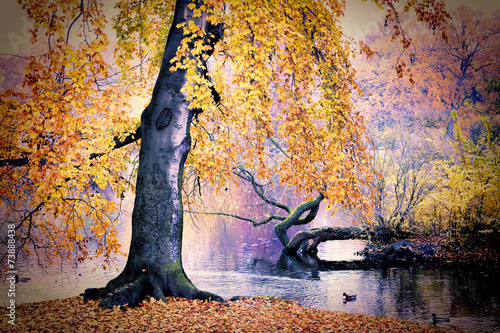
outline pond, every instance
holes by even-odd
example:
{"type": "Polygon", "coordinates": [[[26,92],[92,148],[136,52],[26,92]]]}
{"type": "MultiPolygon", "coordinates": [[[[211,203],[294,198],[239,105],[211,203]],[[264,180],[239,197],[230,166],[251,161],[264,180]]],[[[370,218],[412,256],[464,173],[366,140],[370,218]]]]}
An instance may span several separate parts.
{"type": "MultiPolygon", "coordinates": [[[[359,240],[326,242],[320,245],[318,256],[323,261],[281,256],[281,246],[271,231],[242,230],[237,226],[224,224],[216,227],[212,226],[205,230],[192,231],[185,238],[183,256],[184,266],[188,275],[198,288],[216,293],[225,298],[240,296],[273,295],[296,301],[305,306],[319,309],[395,317],[420,322],[430,323],[432,313],[449,318],[451,322],[438,325],[458,328],[468,332],[500,332],[500,301],[499,274],[494,271],[483,270],[471,267],[465,268],[428,267],[424,266],[374,268],[366,267],[356,253],[364,248],[366,242],[359,240]],[[356,301],[344,303],[342,297],[343,292],[357,294],[356,301]],[[332,267],[325,265],[325,261],[337,261],[332,267]]],[[[68,297],[80,294],[88,287],[102,287],[110,279],[119,273],[115,270],[107,273],[92,262],[76,267],[64,263],[41,270],[33,261],[18,264],[19,277],[31,279],[17,284],[16,301],[21,303],[68,297]]],[[[0,284],[0,295],[7,295],[7,282],[0,284]]],[[[121,270],[125,263],[125,258],[118,258],[116,269],[121,270]]],[[[123,244],[128,244],[129,232],[125,231],[121,235],[123,244]]],[[[5,307],[6,297],[1,296],[1,305],[5,307]]]]}

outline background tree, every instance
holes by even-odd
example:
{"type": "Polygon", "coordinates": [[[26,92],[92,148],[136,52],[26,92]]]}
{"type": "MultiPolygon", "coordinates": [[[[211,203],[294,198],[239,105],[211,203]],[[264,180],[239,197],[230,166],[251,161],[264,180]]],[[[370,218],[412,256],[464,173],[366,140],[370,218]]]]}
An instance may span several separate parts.
{"type": "MultiPolygon", "coordinates": [[[[31,234],[34,227],[47,231],[42,236],[52,242],[47,255],[77,254],[78,261],[86,258],[83,214],[98,220],[89,229],[98,241],[98,250],[111,254],[118,251],[115,232],[108,218],[115,205],[99,194],[86,191],[86,184],[92,180],[101,191],[109,184],[119,196],[129,184],[122,174],[126,168],[124,150],[115,149],[142,137],[132,227],[130,254],[124,271],[105,288],[87,291],[87,297],[104,297],[100,305],[107,307],[117,304],[136,304],[148,294],[163,300],[166,295],[219,299],[216,295],[197,290],[184,273],[181,260],[183,216],[182,183],[185,162],[203,177],[222,185],[241,163],[234,156],[242,157],[246,167],[265,180],[271,169],[280,173],[280,182],[293,186],[306,197],[324,196],[332,207],[347,205],[369,208],[359,186],[367,182],[370,157],[364,144],[366,135],[361,117],[351,109],[350,95],[354,82],[354,72],[348,60],[349,45],[343,38],[336,19],[343,13],[344,4],[336,1],[223,3],[216,1],[203,3],[178,0],[172,22],[168,14],[172,7],[162,1],[139,2],[124,0],[117,3],[118,15],[114,25],[118,33],[118,63],[126,84],[137,83],[136,87],[146,87],[160,65],[150,101],[143,112],[140,127],[126,116],[128,104],[120,101],[128,95],[118,86],[104,90],[101,83],[111,76],[100,52],[107,45],[101,4],[95,3],[57,3],[47,0],[40,2],[21,2],[35,25],[32,36],[37,40],[39,29],[47,36],[46,52],[40,57],[29,57],[24,80],[25,92],[7,91],[3,93],[2,107],[7,116],[2,119],[2,129],[5,133],[2,188],[17,184],[16,191],[3,192],[9,205],[6,222],[17,214],[17,237],[35,243],[40,240],[31,234]],[[277,161],[274,166],[267,167],[265,145],[273,138],[290,158],[277,161]],[[69,203],[70,219],[64,217],[59,225],[46,220],[43,214],[50,213],[58,217],[63,205],[69,203]],[[78,42],[71,43],[72,29],[79,25],[78,42]],[[158,40],[166,41],[163,55],[158,54],[158,40]],[[23,115],[26,122],[17,127],[15,115],[23,115]],[[32,200],[24,207],[18,206],[24,195],[32,200]],[[213,63],[206,63],[213,53],[213,63]],[[190,156],[191,140],[194,148],[190,156]]],[[[421,18],[439,24],[445,16],[442,7],[433,3],[426,7],[410,2],[421,18]]],[[[395,12],[389,1],[383,1],[391,13],[395,12]]],[[[128,84],[127,93],[136,91],[128,84]]],[[[27,251],[27,246],[19,246],[20,251],[27,251]]]]}
{"type": "Polygon", "coordinates": [[[390,76],[400,58],[398,50],[390,43],[391,37],[386,27],[380,26],[380,33],[367,36],[367,45],[379,52],[366,61],[355,61],[361,88],[366,94],[355,97],[355,105],[367,119],[367,127],[376,149],[374,163],[375,185],[381,194],[373,198],[375,216],[395,234],[400,216],[406,216],[405,228],[412,226],[414,231],[439,234],[448,230],[450,238],[466,240],[465,234],[477,235],[478,230],[492,230],[497,220],[489,215],[475,216],[476,211],[483,211],[481,199],[496,195],[497,189],[490,181],[496,172],[487,165],[495,165],[498,127],[497,93],[496,82],[499,73],[498,44],[499,22],[497,17],[487,18],[484,14],[461,7],[446,20],[447,36],[445,40],[425,33],[425,28],[407,17],[401,16],[402,25],[410,35],[418,37],[410,48],[410,61],[403,67],[411,69],[412,80],[399,80],[390,76]],[[471,165],[483,165],[484,174],[471,165]],[[409,180],[414,184],[408,188],[409,180]],[[400,191],[404,188],[410,192],[400,191]]]}
{"type": "Polygon", "coordinates": [[[361,88],[367,93],[362,96],[357,97],[355,102],[366,118],[370,128],[390,126],[394,119],[403,119],[409,124],[429,129],[436,128],[447,128],[449,138],[453,138],[453,119],[460,120],[462,127],[466,134],[474,122],[480,121],[483,115],[495,118],[493,122],[498,122],[495,109],[487,106],[495,99],[495,82],[499,71],[498,48],[499,21],[494,18],[489,18],[482,14],[460,6],[445,22],[447,37],[444,41],[440,36],[428,34],[425,26],[408,16],[401,18],[407,34],[412,35],[414,41],[409,49],[409,60],[402,66],[412,74],[412,80],[398,80],[392,76],[393,69],[400,59],[400,51],[391,41],[390,29],[381,25],[379,33],[367,37],[366,43],[374,50],[379,51],[366,62],[361,60],[355,63],[361,88]]]}
{"type": "Polygon", "coordinates": [[[422,226],[427,232],[439,234],[444,233],[448,234],[449,238],[457,241],[463,248],[480,252],[479,249],[489,248],[488,255],[500,253],[500,249],[498,245],[498,235],[500,231],[500,221],[498,216],[499,204],[497,199],[500,194],[499,170],[500,156],[500,146],[497,139],[492,138],[491,123],[485,122],[485,128],[476,142],[462,135],[458,123],[455,129],[457,136],[454,144],[455,154],[443,158],[432,163],[435,176],[439,181],[437,188],[425,199],[416,211],[416,217],[422,222],[422,226]]]}
{"type": "Polygon", "coordinates": [[[393,125],[374,135],[372,141],[376,147],[374,154],[373,168],[374,178],[373,182],[377,192],[372,195],[374,206],[373,220],[363,220],[363,225],[371,225],[375,227],[375,239],[381,241],[389,241],[396,238],[402,238],[420,229],[415,218],[415,210],[419,204],[429,196],[440,181],[433,172],[432,162],[440,158],[435,144],[420,132],[414,130],[415,125],[411,126],[398,124],[393,125]]]}

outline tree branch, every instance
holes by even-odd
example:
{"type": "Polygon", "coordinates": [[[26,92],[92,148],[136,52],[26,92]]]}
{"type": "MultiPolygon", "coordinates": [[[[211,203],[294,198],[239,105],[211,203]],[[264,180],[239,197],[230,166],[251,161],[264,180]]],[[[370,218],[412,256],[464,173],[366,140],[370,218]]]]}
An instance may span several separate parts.
{"type": "Polygon", "coordinates": [[[288,159],[292,158],[290,156],[273,138],[269,138],[270,142],[274,144],[277,149],[285,155],[285,157],[290,158],[288,159]]]}
{"type": "Polygon", "coordinates": [[[7,159],[0,160],[0,167],[11,166],[17,167],[26,165],[30,162],[29,161],[28,157],[21,157],[23,158],[7,159]]]}
{"type": "Polygon", "coordinates": [[[270,221],[275,220],[284,220],[287,218],[286,217],[278,215],[272,215],[267,218],[266,219],[259,222],[256,222],[255,220],[247,218],[242,217],[238,215],[226,213],[218,212],[203,212],[189,211],[185,211],[186,213],[199,214],[213,215],[226,216],[236,218],[245,221],[251,222],[254,226],[258,226],[269,223],[270,221]]]}
{"type": "MultiPolygon", "coordinates": [[[[121,148],[138,140],[142,137],[142,131],[140,125],[136,130],[136,131],[128,135],[125,139],[121,141],[116,137],[114,139],[115,144],[112,150],[121,148]]],[[[4,159],[0,160],[0,167],[4,167],[8,166],[19,167],[24,166],[29,164],[30,160],[28,156],[10,159],[4,159]]],[[[95,153],[90,155],[90,160],[94,159],[105,154],[103,153],[95,153]]]]}
{"type": "Polygon", "coordinates": [[[324,198],[320,193],[321,199],[319,197],[315,200],[312,201],[314,202],[318,201],[317,205],[316,203],[312,208],[309,208],[309,213],[303,218],[298,219],[296,225],[300,225],[307,224],[313,220],[316,216],[319,210],[319,208],[321,201],[324,198]]]}
{"type": "Polygon", "coordinates": [[[316,216],[319,209],[320,204],[324,198],[324,195],[321,193],[312,200],[303,203],[296,207],[285,220],[275,225],[274,228],[276,234],[279,240],[280,240],[284,247],[286,247],[290,240],[287,234],[288,229],[293,226],[296,225],[306,224],[312,221],[316,216]],[[309,212],[306,217],[300,219],[300,215],[309,210],[309,212]]]}
{"type": "Polygon", "coordinates": [[[262,189],[263,185],[257,183],[253,175],[247,170],[244,167],[240,166],[233,172],[239,177],[249,182],[253,186],[254,190],[259,197],[266,203],[275,207],[280,208],[284,210],[289,214],[292,212],[292,208],[288,206],[270,199],[265,196],[262,189]]]}

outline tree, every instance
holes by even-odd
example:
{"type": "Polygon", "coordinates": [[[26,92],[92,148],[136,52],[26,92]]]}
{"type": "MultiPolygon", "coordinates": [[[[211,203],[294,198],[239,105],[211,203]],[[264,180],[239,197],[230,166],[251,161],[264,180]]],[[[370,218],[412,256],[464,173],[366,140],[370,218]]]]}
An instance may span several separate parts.
{"type": "Polygon", "coordinates": [[[464,136],[458,123],[455,127],[456,139],[454,143],[455,154],[451,155],[444,159],[438,160],[432,163],[439,186],[422,204],[416,212],[429,232],[440,233],[446,232],[450,237],[458,240],[462,245],[472,248],[489,247],[498,251],[497,236],[500,228],[498,216],[499,204],[497,199],[500,192],[499,172],[500,154],[500,146],[497,138],[492,138],[491,124],[485,121],[485,128],[476,142],[464,136]]]}
{"type": "MultiPolygon", "coordinates": [[[[265,218],[259,219],[253,216],[262,215],[254,209],[245,209],[242,213],[222,212],[202,212],[206,215],[226,216],[249,222],[255,227],[278,221],[273,227],[275,233],[279,240],[283,246],[283,253],[288,254],[293,254],[298,252],[313,254],[317,252],[318,245],[325,241],[331,240],[350,239],[366,236],[366,233],[359,228],[315,228],[303,230],[298,232],[290,239],[287,233],[290,228],[309,224],[316,218],[321,204],[325,198],[322,193],[311,199],[307,200],[301,200],[294,195],[297,200],[291,200],[284,197],[289,193],[278,186],[271,186],[268,184],[260,184],[255,178],[253,173],[241,166],[239,166],[234,172],[242,181],[248,184],[251,189],[246,191],[255,193],[260,201],[260,204],[251,203],[252,206],[266,206],[264,209],[267,213],[265,218]],[[279,200],[275,199],[278,195],[281,199],[279,200]],[[286,203],[287,200],[292,203],[286,203]],[[244,217],[250,215],[250,217],[244,217]]],[[[365,212],[361,212],[360,218],[364,217],[365,212]]],[[[189,212],[199,214],[199,212],[189,212]]]]}
{"type": "Polygon", "coordinates": [[[374,154],[373,170],[374,176],[374,185],[377,190],[373,196],[374,210],[374,221],[370,220],[363,221],[363,225],[373,225],[376,229],[376,239],[386,241],[406,235],[411,231],[417,231],[415,217],[415,211],[419,204],[429,196],[438,184],[439,178],[435,177],[431,163],[439,158],[436,147],[432,141],[420,131],[418,126],[413,126],[393,124],[390,128],[386,128],[377,136],[373,135],[372,141],[377,147],[374,154]]]}
{"type": "MultiPolygon", "coordinates": [[[[324,196],[332,206],[347,205],[367,206],[359,185],[364,183],[370,157],[364,145],[365,132],[361,117],[352,111],[349,98],[354,81],[354,72],[348,60],[349,45],[344,39],[336,18],[342,14],[343,4],[336,1],[282,2],[270,1],[233,3],[176,1],[174,15],[170,21],[171,4],[161,1],[119,1],[116,6],[120,10],[114,25],[118,35],[118,63],[128,91],[119,86],[105,90],[100,80],[109,80],[110,73],[100,53],[107,44],[101,7],[98,3],[64,3],[60,7],[48,0],[44,2],[22,2],[31,17],[35,20],[34,41],[39,29],[45,31],[48,51],[40,58],[28,57],[25,79],[26,92],[4,91],[2,108],[9,115],[3,119],[8,134],[2,144],[5,154],[1,165],[7,168],[2,185],[6,189],[10,183],[23,184],[19,192],[8,191],[8,195],[19,201],[25,196],[32,198],[24,211],[11,204],[10,212],[20,214],[17,238],[38,242],[31,233],[33,226],[47,231],[47,237],[55,241],[55,255],[61,254],[60,243],[66,244],[67,253],[79,253],[78,260],[86,258],[83,212],[101,222],[90,230],[100,240],[98,248],[110,254],[118,251],[112,223],[103,223],[114,207],[113,203],[87,190],[85,185],[92,180],[100,190],[109,184],[119,196],[128,185],[122,174],[125,168],[123,150],[117,149],[141,137],[130,254],[124,271],[104,288],[87,290],[86,297],[102,297],[101,305],[108,308],[116,304],[136,304],[147,295],[163,300],[167,294],[192,298],[222,300],[218,296],[198,290],[184,274],[181,259],[183,218],[182,185],[185,162],[205,178],[223,184],[239,164],[235,156],[243,157],[244,165],[264,178],[269,174],[264,146],[274,139],[291,159],[280,161],[271,168],[280,173],[280,182],[292,185],[307,196],[324,196]],[[142,113],[140,127],[126,119],[127,105],[116,101],[146,86],[158,66],[159,70],[149,103],[142,113]],[[63,220],[63,228],[41,221],[45,210],[57,215],[68,201],[80,206],[70,206],[71,220],[63,220]],[[19,111],[36,119],[27,135],[17,129],[13,116],[19,111]],[[83,43],[71,44],[72,28],[78,21],[81,29],[76,35],[83,43]],[[164,52],[158,55],[158,40],[165,41],[164,52]],[[27,185],[18,179],[22,173],[30,175],[27,185]],[[70,251],[69,243],[78,245],[74,252],[70,251]],[[67,154],[68,144],[76,148],[67,154]],[[193,141],[195,147],[188,156],[193,141]]],[[[424,9],[437,14],[431,18],[438,24],[442,19],[442,8],[434,5],[424,9]]],[[[418,12],[424,11],[412,2],[418,12]]]]}
{"type": "MultiPolygon", "coordinates": [[[[412,80],[401,80],[394,77],[393,68],[400,60],[400,50],[391,42],[392,36],[381,23],[379,32],[366,37],[366,44],[378,52],[367,61],[355,60],[360,87],[365,94],[354,96],[354,103],[366,120],[369,133],[375,148],[373,168],[375,185],[379,194],[373,197],[375,224],[389,230],[388,236],[394,236],[401,227],[407,230],[428,232],[426,225],[429,218],[422,218],[422,200],[427,208],[427,200],[434,200],[441,185],[449,180],[434,168],[434,163],[448,163],[450,159],[456,161],[455,128],[459,128],[462,135],[478,138],[484,126],[484,119],[488,119],[494,130],[499,117],[495,105],[497,97],[496,79],[498,75],[498,19],[488,18],[482,13],[461,7],[446,20],[446,39],[428,34],[425,27],[407,15],[400,17],[404,32],[414,37],[408,61],[403,67],[412,71],[412,80]]],[[[451,196],[443,201],[456,202],[456,198],[451,196]]],[[[492,133],[494,139],[495,129],[492,133]]]]}
{"type": "Polygon", "coordinates": [[[497,54],[499,50],[498,36],[500,32],[498,19],[486,17],[484,13],[475,11],[461,6],[446,19],[446,39],[428,33],[424,26],[408,15],[401,17],[406,33],[413,36],[414,41],[409,49],[410,54],[407,63],[403,63],[403,67],[412,73],[412,82],[405,80],[399,80],[392,75],[394,66],[400,60],[400,50],[392,43],[390,31],[381,25],[379,32],[367,37],[366,44],[378,52],[367,61],[356,61],[355,65],[359,72],[358,76],[360,87],[366,93],[362,96],[357,96],[355,104],[366,118],[370,128],[390,126],[394,119],[401,118],[413,125],[418,125],[428,129],[447,128],[449,138],[453,138],[453,124],[460,119],[463,129],[468,132],[471,125],[480,120],[482,116],[495,117],[498,113],[494,107],[496,92],[495,83],[498,77],[500,66],[497,54]]]}

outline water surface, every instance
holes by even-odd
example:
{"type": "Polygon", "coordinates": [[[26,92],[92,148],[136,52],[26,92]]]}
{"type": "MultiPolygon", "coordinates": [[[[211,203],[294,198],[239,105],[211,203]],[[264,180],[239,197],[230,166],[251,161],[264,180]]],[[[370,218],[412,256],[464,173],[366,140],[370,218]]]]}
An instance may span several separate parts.
{"type": "MultiPolygon", "coordinates": [[[[499,276],[497,272],[472,268],[454,268],[414,266],[405,268],[401,267],[369,268],[359,263],[362,258],[355,254],[365,247],[364,241],[332,241],[320,245],[318,257],[323,260],[344,262],[336,269],[327,269],[316,261],[280,255],[281,246],[270,232],[248,231],[242,234],[238,229],[225,226],[222,232],[199,233],[192,237],[186,237],[183,254],[184,265],[188,275],[198,288],[218,294],[223,297],[269,295],[284,297],[298,302],[302,305],[319,309],[395,317],[420,322],[430,322],[431,313],[450,318],[450,323],[443,323],[442,326],[460,328],[467,332],[500,332],[500,290],[498,286],[499,276]],[[357,294],[357,301],[344,303],[342,297],[343,292],[357,294]]],[[[17,268],[21,276],[32,280],[16,284],[16,301],[22,303],[76,296],[89,287],[102,287],[123,268],[126,258],[118,258],[115,271],[104,271],[95,263],[91,262],[75,267],[67,263],[50,267],[45,270],[40,269],[34,261],[21,263],[17,268]]],[[[1,305],[6,305],[7,283],[0,284],[1,305]]],[[[126,243],[129,235],[125,231],[122,242],[126,243]]]]}

